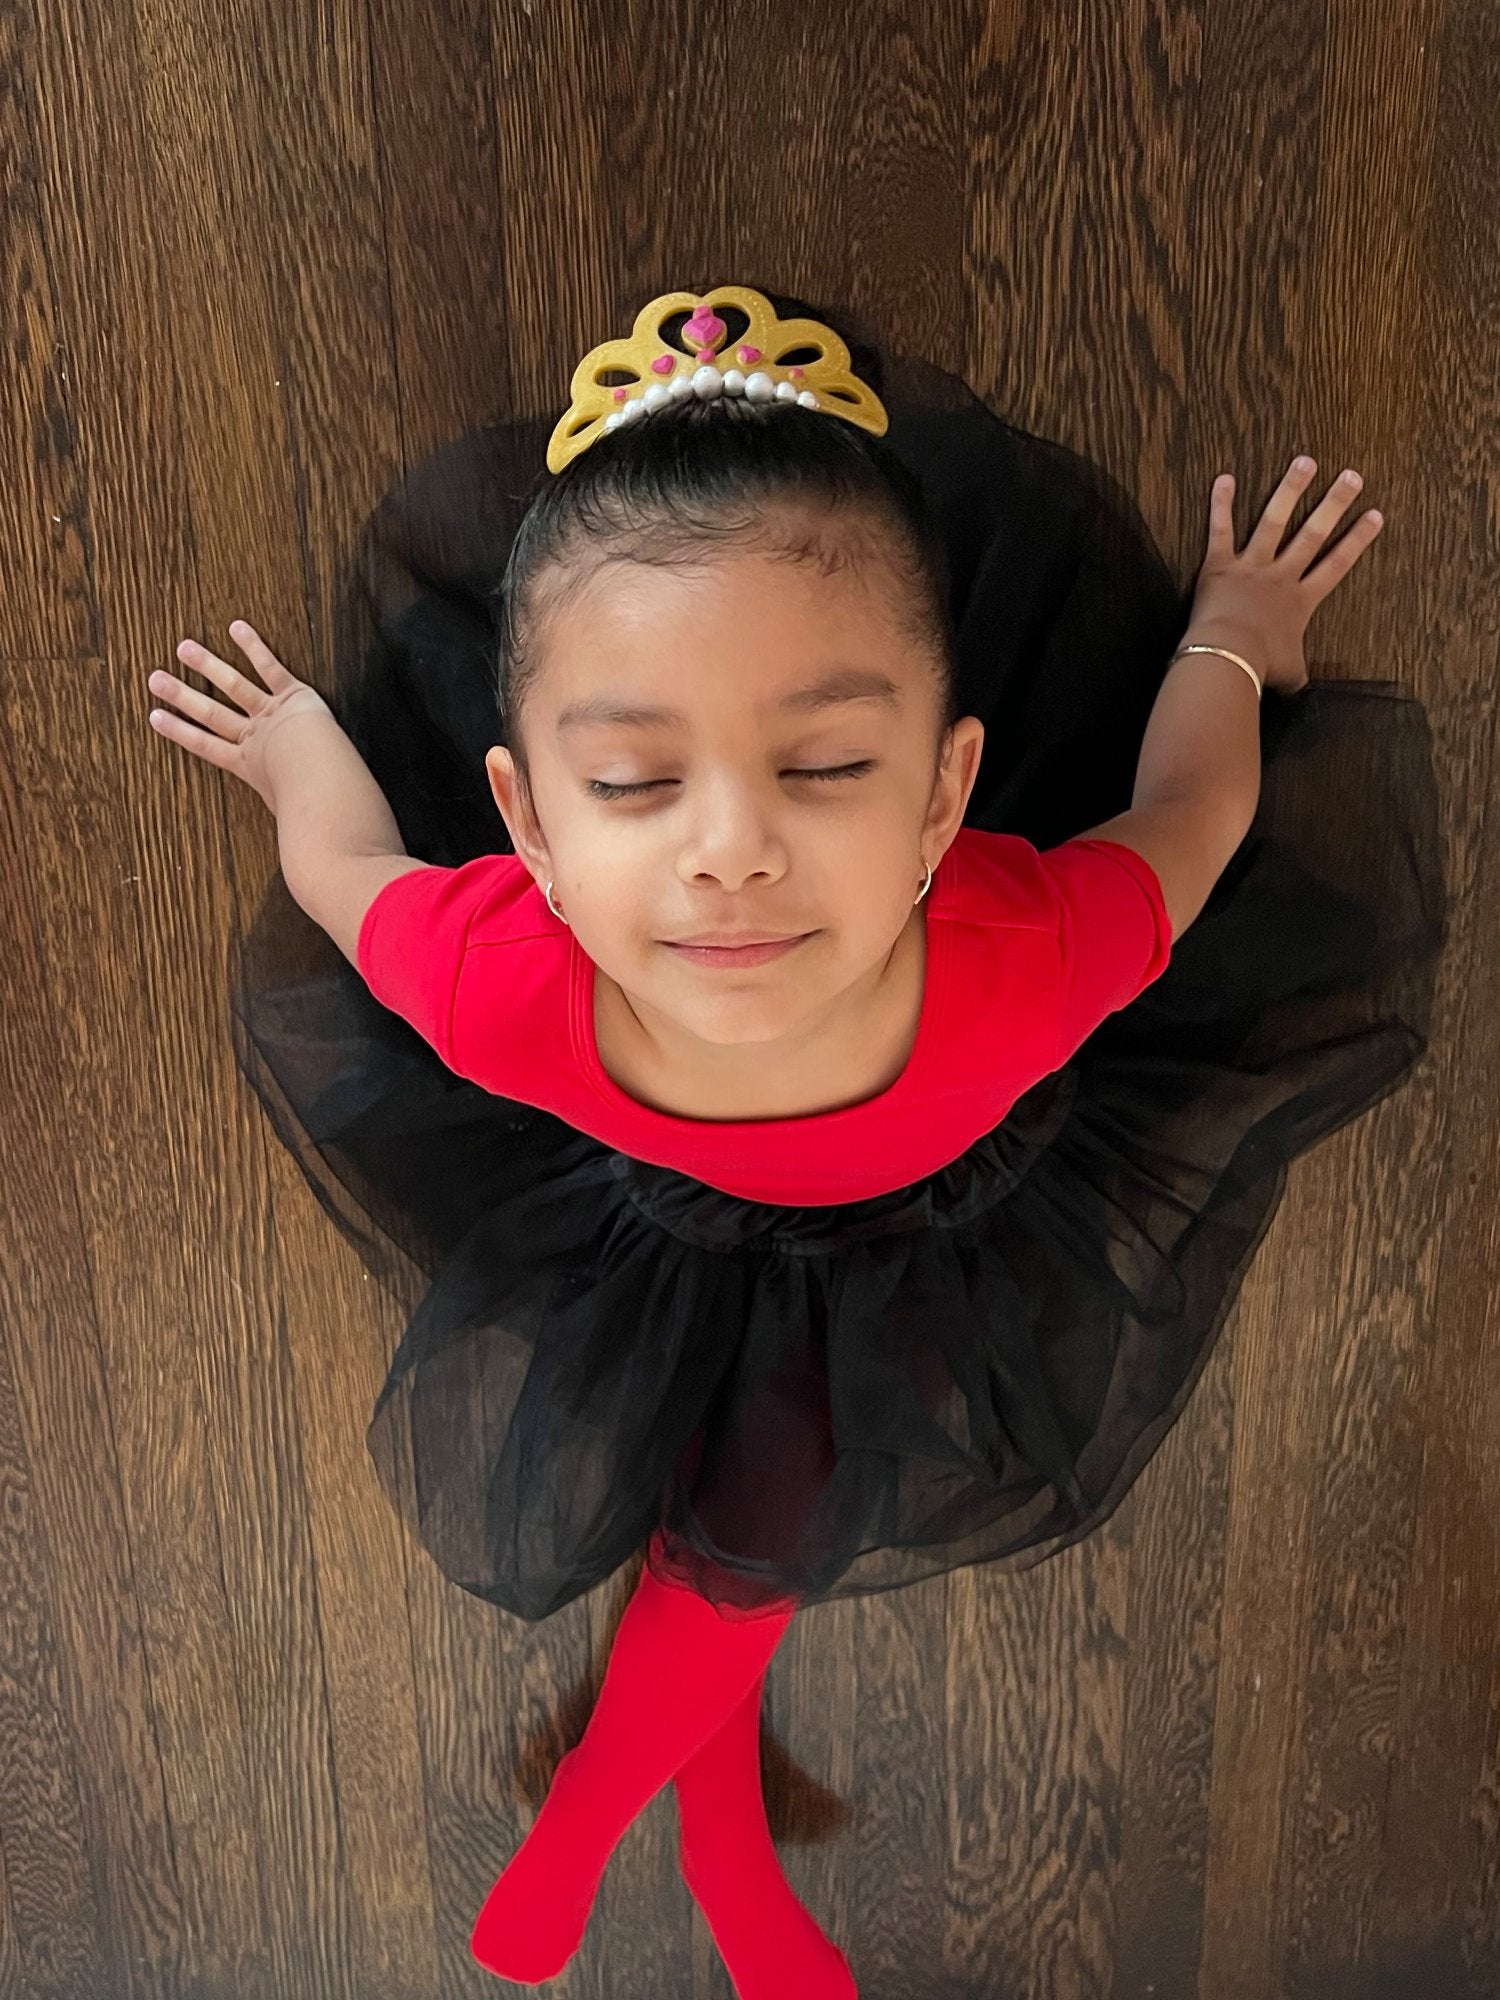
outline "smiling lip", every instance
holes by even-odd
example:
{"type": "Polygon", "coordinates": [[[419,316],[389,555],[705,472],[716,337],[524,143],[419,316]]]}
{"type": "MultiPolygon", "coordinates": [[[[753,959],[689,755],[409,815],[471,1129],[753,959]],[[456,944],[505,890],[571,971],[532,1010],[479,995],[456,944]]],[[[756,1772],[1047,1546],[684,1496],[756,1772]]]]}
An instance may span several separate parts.
{"type": "Polygon", "coordinates": [[[705,933],[683,940],[667,941],[678,945],[705,948],[719,948],[738,949],[767,944],[789,942],[800,934],[777,934],[727,931],[720,933],[705,933]]]}
{"type": "Polygon", "coordinates": [[[670,943],[669,947],[692,962],[724,969],[750,967],[779,958],[814,934],[810,933],[799,936],[777,938],[732,948],[720,946],[706,946],[696,942],[670,943]]]}

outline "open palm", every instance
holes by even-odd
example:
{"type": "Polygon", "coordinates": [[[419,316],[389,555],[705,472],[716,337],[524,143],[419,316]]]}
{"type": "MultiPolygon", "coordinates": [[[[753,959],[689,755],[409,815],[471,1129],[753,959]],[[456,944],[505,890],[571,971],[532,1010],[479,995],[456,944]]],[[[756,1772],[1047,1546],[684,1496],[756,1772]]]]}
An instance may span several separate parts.
{"type": "Polygon", "coordinates": [[[1222,474],[1212,487],[1207,554],[1197,580],[1187,639],[1238,645],[1249,653],[1268,687],[1281,694],[1297,693],[1309,683],[1302,642],[1312,614],[1380,534],[1384,517],[1374,509],[1362,514],[1330,550],[1328,540],[1364,482],[1353,468],[1345,470],[1284,548],[1280,546],[1291,515],[1316,472],[1316,462],[1305,457],[1293,460],[1243,549],[1236,550],[1232,508],[1234,475],[1222,474]]]}
{"type": "Polygon", "coordinates": [[[152,709],[149,719],[157,731],[198,757],[237,776],[254,789],[274,814],[275,806],[265,765],[265,746],[272,730],[290,715],[315,709],[332,714],[318,690],[291,674],[248,623],[237,620],[229,626],[230,635],[266,683],[264,687],[198,643],[185,639],[177,649],[178,658],[220,688],[239,707],[232,707],[161,671],[153,672],[147,683],[152,692],[184,712],[152,709]]]}

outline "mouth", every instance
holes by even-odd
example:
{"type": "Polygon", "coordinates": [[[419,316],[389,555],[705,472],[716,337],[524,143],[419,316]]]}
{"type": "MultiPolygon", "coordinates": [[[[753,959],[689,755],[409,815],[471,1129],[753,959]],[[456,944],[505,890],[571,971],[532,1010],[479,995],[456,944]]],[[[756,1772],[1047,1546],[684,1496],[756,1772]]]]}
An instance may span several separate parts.
{"type": "Polygon", "coordinates": [[[760,942],[738,947],[677,943],[669,943],[668,948],[691,962],[724,969],[748,968],[783,957],[817,933],[808,933],[791,937],[760,942]]]}

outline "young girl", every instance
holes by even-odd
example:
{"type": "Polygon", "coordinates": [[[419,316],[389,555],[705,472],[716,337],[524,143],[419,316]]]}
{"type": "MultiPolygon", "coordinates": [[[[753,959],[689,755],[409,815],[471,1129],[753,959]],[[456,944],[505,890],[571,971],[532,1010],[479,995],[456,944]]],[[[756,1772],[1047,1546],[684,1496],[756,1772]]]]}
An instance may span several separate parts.
{"type": "Polygon", "coordinates": [[[797,1606],[988,1562],[1028,1568],[1106,1521],[1182,1410],[1280,1199],[1288,1162],[1390,1093],[1423,1053],[1445,902],[1434,783],[1422,704],[1385,682],[1308,683],[1301,644],[1310,616],[1380,531],[1369,512],[1329,547],[1359,483],[1344,473],[1281,548],[1316,467],[1296,459],[1238,550],[1227,474],[1211,490],[1207,556],[1188,604],[1121,495],[1072,454],[1006,425],[953,379],[849,342],[801,302],[727,286],[658,298],[574,371],[572,406],[553,427],[499,426],[438,455],[378,515],[364,569],[377,636],[332,709],[241,622],[229,629],[260,681],[186,641],[178,652],[235,706],[154,674],[162,733],[253,786],[276,815],[283,873],[235,975],[236,1048],[244,1071],[329,1212],[412,1311],[368,1436],[390,1501],[453,1582],[525,1619],[544,1619],[647,1547],[592,1720],[474,1926],[475,1957],[514,1981],[552,1978],[579,1944],[603,1868],[633,1816],[675,1778],[686,1873],[743,2000],[852,1994],[851,1970],[782,1877],[761,1805],[757,1726],[765,1670],[797,1606]]]}

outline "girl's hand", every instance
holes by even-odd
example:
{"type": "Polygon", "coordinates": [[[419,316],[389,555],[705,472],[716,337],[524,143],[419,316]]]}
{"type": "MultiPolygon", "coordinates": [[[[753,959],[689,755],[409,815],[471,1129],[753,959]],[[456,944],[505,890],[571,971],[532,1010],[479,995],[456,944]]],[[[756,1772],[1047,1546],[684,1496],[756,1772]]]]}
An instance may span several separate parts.
{"type": "Polygon", "coordinates": [[[1233,474],[1220,475],[1212,487],[1207,555],[1198,578],[1190,621],[1181,643],[1221,643],[1247,657],[1271,689],[1284,694],[1297,693],[1309,683],[1303,653],[1303,636],[1312,614],[1375,539],[1385,523],[1374,509],[1362,515],[1329,553],[1313,564],[1363,483],[1353,470],[1343,472],[1281,553],[1277,550],[1289,518],[1317,469],[1312,458],[1294,459],[1242,552],[1235,550],[1232,510],[1233,474]]]}
{"type": "Polygon", "coordinates": [[[166,710],[151,710],[151,725],[196,756],[239,777],[257,791],[274,815],[276,806],[265,764],[265,746],[271,732],[288,716],[312,710],[332,714],[318,690],[292,676],[247,623],[236,620],[228,630],[269,687],[271,693],[196,642],[185,640],[177,648],[177,657],[220,687],[240,708],[232,708],[162,672],[152,673],[147,684],[156,695],[171,702],[205,727],[197,727],[166,710]]]}

